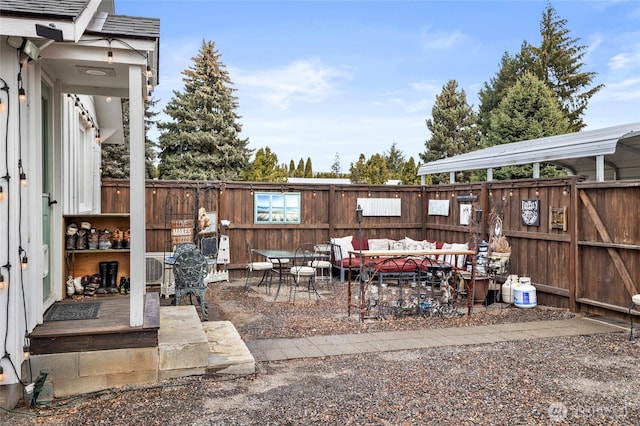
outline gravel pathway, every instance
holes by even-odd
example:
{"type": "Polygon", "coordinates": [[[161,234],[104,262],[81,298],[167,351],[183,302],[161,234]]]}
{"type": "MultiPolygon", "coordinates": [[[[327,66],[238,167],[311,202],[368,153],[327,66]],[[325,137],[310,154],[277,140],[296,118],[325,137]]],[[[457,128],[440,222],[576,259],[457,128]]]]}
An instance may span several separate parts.
{"type": "MultiPolygon", "coordinates": [[[[498,425],[640,425],[639,371],[640,339],[629,341],[627,332],[602,335],[550,338],[485,345],[475,345],[261,363],[256,374],[242,377],[190,377],[165,381],[158,386],[126,388],[61,400],[32,409],[18,406],[19,412],[0,412],[0,424],[95,425],[498,425]]],[[[298,337],[313,332],[318,334],[416,327],[470,326],[483,323],[524,321],[571,317],[565,310],[540,307],[529,309],[490,309],[457,319],[417,318],[360,323],[333,308],[312,303],[275,303],[259,294],[241,298],[236,288],[221,286],[211,293],[210,303],[218,304],[221,316],[238,320],[236,326],[245,339],[273,337],[298,337]]]]}

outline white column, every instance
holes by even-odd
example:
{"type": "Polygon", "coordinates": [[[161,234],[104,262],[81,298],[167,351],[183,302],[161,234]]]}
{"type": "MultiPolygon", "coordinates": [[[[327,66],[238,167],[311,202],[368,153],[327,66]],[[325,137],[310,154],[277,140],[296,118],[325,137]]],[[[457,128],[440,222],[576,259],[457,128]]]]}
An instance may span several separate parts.
{"type": "Polygon", "coordinates": [[[540,164],[539,162],[535,162],[534,164],[533,162],[533,178],[539,178],[540,176],[540,164]]]}
{"type": "Polygon", "coordinates": [[[145,276],[145,259],[146,242],[145,237],[145,144],[142,75],[142,66],[132,65],[129,68],[129,114],[130,136],[130,228],[131,232],[130,251],[130,280],[131,284],[130,303],[130,327],[143,326],[144,310],[145,276]]]}
{"type": "Polygon", "coordinates": [[[605,181],[604,174],[604,156],[599,154],[596,158],[596,181],[601,182],[605,181]]]}

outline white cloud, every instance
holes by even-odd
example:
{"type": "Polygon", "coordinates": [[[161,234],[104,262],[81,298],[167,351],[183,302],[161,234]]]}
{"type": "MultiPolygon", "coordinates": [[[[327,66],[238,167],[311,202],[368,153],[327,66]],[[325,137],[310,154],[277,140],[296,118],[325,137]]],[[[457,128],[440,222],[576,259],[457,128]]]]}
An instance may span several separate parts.
{"type": "Polygon", "coordinates": [[[430,31],[427,27],[420,32],[420,40],[423,48],[429,50],[448,50],[461,43],[469,37],[459,30],[448,31],[430,31]]]}
{"type": "Polygon", "coordinates": [[[615,55],[609,60],[607,64],[610,69],[615,70],[619,70],[634,69],[639,68],[640,60],[640,45],[638,45],[633,47],[631,51],[620,53],[615,55]]]}
{"type": "Polygon", "coordinates": [[[319,103],[336,93],[340,82],[352,78],[351,74],[344,68],[338,68],[325,65],[318,61],[297,60],[284,67],[260,70],[233,69],[232,73],[234,81],[239,90],[243,91],[245,95],[259,98],[263,101],[282,110],[288,110],[293,103],[319,103]]]}

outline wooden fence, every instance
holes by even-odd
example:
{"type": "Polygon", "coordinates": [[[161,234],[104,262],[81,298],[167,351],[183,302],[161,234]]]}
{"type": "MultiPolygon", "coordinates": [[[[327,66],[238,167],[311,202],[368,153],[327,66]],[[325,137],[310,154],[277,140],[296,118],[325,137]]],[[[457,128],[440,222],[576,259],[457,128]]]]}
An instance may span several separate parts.
{"type": "MultiPolygon", "coordinates": [[[[503,233],[508,237],[512,247],[512,273],[529,277],[537,289],[539,303],[593,313],[628,314],[632,294],[640,293],[640,227],[637,220],[640,207],[640,183],[636,181],[591,183],[575,177],[549,179],[532,179],[447,185],[422,186],[295,184],[183,181],[147,181],[146,190],[147,252],[168,252],[172,251],[170,235],[171,221],[175,219],[197,219],[198,208],[203,207],[208,212],[215,212],[218,224],[223,219],[231,221],[227,231],[231,244],[231,276],[243,275],[246,261],[245,240],[259,248],[293,248],[304,242],[326,242],[332,237],[351,235],[356,237],[401,239],[405,237],[453,242],[469,242],[476,234],[480,241],[489,237],[489,214],[493,209],[503,217],[503,233]],[[260,194],[300,194],[300,221],[292,224],[256,223],[255,199],[260,194]],[[399,200],[399,216],[365,216],[359,225],[354,214],[359,200],[371,201],[399,200]],[[472,211],[481,210],[483,216],[469,226],[461,223],[461,204],[471,204],[472,211]],[[538,208],[537,222],[528,225],[522,217],[523,203],[529,208],[538,208]],[[434,204],[445,205],[448,201],[447,215],[434,215],[434,204]]],[[[129,209],[129,189],[127,180],[104,180],[102,188],[102,212],[123,213],[129,209]]]]}

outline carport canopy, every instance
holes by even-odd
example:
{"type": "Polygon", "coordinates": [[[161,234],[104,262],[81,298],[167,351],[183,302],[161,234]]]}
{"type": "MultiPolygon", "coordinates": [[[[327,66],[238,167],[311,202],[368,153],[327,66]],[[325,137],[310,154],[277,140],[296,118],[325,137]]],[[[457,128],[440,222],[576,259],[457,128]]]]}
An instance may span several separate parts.
{"type": "Polygon", "coordinates": [[[640,122],[604,128],[497,145],[483,149],[426,163],[419,168],[418,173],[424,185],[426,175],[440,173],[450,173],[451,183],[455,183],[455,172],[487,169],[487,180],[492,180],[492,169],[498,167],[529,164],[534,164],[534,178],[539,177],[539,163],[549,163],[566,168],[570,174],[585,176],[587,180],[595,181],[640,179],[640,122]]]}

